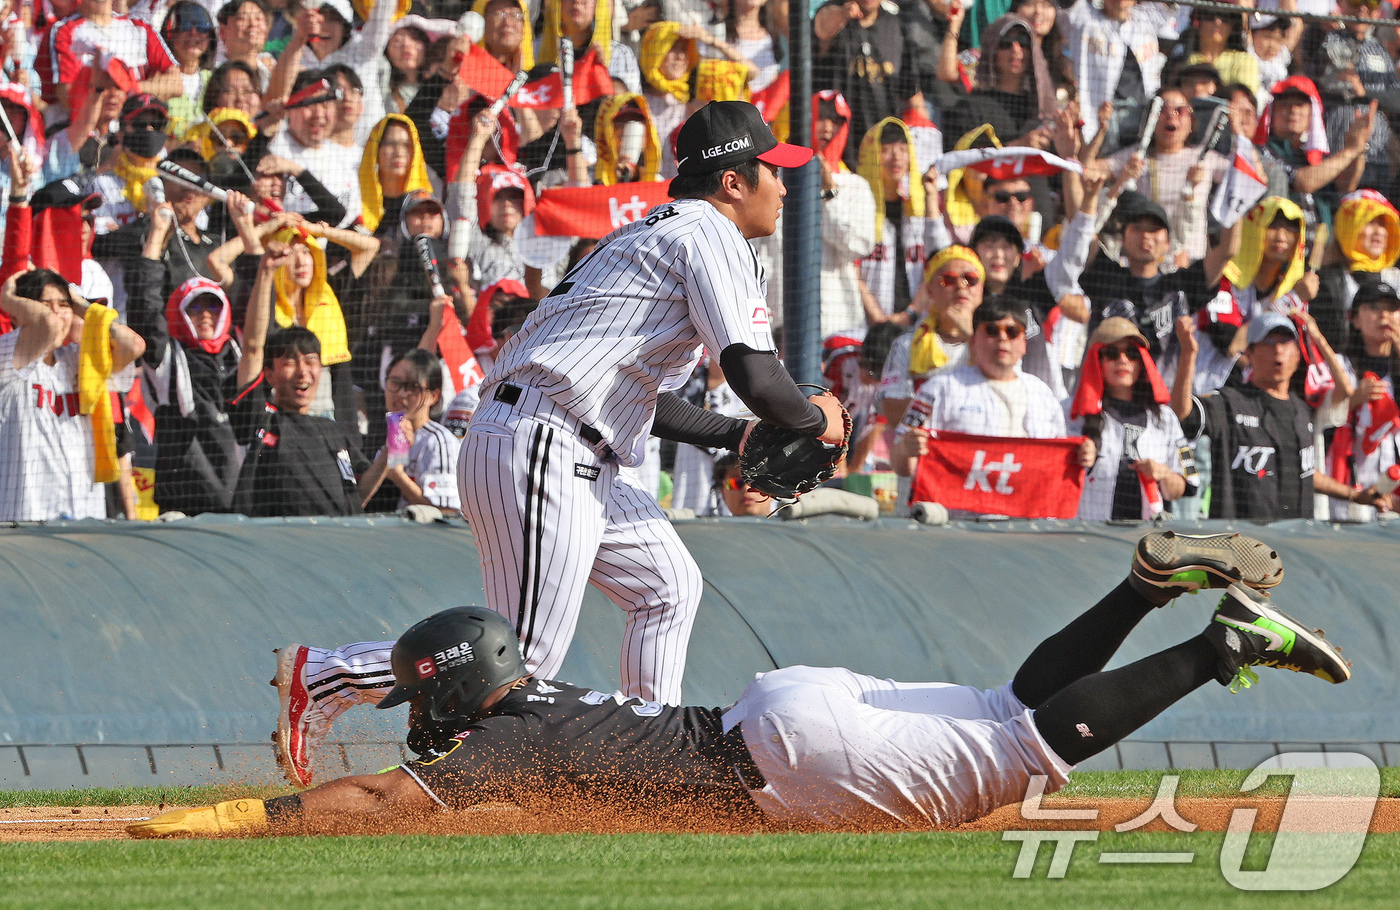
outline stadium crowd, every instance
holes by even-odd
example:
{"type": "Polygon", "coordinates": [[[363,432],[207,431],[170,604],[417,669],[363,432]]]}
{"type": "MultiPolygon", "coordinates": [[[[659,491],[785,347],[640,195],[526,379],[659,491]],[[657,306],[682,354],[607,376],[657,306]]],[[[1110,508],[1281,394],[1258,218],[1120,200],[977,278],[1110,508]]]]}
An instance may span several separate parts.
{"type": "MultiPolygon", "coordinates": [[[[1007,496],[1008,510],[951,498],[953,516],[1320,518],[1365,522],[1390,509],[1400,448],[1394,386],[1400,339],[1400,154],[1390,117],[1400,113],[1399,38],[1389,3],[1372,0],[1261,0],[1230,9],[1128,0],[853,0],[813,5],[813,98],[789,98],[787,0],[44,0],[0,0],[3,259],[0,266],[0,521],[235,512],[253,516],[332,515],[421,507],[457,511],[456,455],[494,353],[600,238],[665,199],[679,125],[708,100],[752,100],[783,139],[791,103],[810,104],[821,179],[820,321],[826,376],[856,420],[842,484],[904,504],[961,485],[1007,496]],[[978,449],[970,469],[943,452],[978,449]],[[1298,13],[1360,19],[1306,22],[1298,13]]],[[[732,456],[656,441],[642,474],[676,508],[703,514],[766,514],[778,504],[745,486],[732,456]]],[[[712,411],[745,416],[715,360],[703,358],[685,393],[712,411]]],[[[782,328],[782,231],[753,243],[766,270],[772,323],[782,328]]]]}

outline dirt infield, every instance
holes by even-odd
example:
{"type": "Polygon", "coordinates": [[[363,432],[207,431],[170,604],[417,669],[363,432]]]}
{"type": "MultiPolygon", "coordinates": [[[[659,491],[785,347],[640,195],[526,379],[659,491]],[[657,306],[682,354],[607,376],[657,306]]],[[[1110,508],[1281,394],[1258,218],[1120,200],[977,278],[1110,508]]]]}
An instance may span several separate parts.
{"type": "MultiPolygon", "coordinates": [[[[543,816],[503,804],[495,804],[437,816],[422,823],[403,827],[398,832],[450,835],[581,833],[738,833],[733,826],[696,824],[666,828],[636,820],[543,816]]],[[[170,806],[123,806],[115,807],[44,807],[0,809],[0,843],[125,840],[125,824],[178,807],[170,806]]],[[[954,830],[968,832],[1033,829],[1113,830],[1115,826],[1138,818],[1151,804],[1151,799],[1046,799],[1040,811],[1097,810],[1096,818],[1023,819],[1019,805],[1008,806],[954,830]]],[[[1225,831],[1234,808],[1256,808],[1253,830],[1276,832],[1285,803],[1283,798],[1253,799],[1193,798],[1178,798],[1174,805],[1181,819],[1203,831],[1225,831]]],[[[1306,803],[1300,830],[1327,831],[1329,820],[1346,814],[1334,799],[1293,800],[1306,803]]],[[[1379,799],[1369,827],[1372,833],[1400,833],[1400,799],[1379,799]]],[[[1130,831],[1168,831],[1177,829],[1158,818],[1145,825],[1134,825],[1130,831]]]]}

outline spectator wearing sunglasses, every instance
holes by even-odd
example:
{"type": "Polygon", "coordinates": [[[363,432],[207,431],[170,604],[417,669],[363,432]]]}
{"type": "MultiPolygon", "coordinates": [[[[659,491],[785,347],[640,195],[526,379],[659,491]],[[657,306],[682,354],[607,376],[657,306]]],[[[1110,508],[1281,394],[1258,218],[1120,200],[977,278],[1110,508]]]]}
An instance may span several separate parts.
{"type": "Polygon", "coordinates": [[[744,483],[737,455],[729,453],[717,460],[714,467],[714,484],[709,503],[700,514],[705,515],[766,518],[778,504],[772,497],[744,483]]]}
{"type": "Polygon", "coordinates": [[[181,136],[187,128],[201,120],[199,105],[211,75],[216,52],[213,21],[204,7],[192,0],[180,0],[171,7],[160,29],[161,36],[171,51],[182,79],[182,92],[168,101],[171,135],[181,136]]]}
{"type": "Polygon", "coordinates": [[[947,135],[960,136],[982,124],[990,124],[1005,145],[1050,148],[1050,131],[1045,125],[1057,109],[1057,99],[1048,64],[1029,22],[1017,16],[1002,16],[983,31],[980,61],[977,68],[975,89],[946,114],[944,128],[947,135]]]}
{"type": "Polygon", "coordinates": [[[919,458],[930,450],[930,432],[951,431],[984,436],[1031,438],[1052,438],[1065,436],[1065,416],[1058,399],[1044,382],[1019,369],[1027,348],[1024,304],[1006,297],[987,298],[973,313],[973,332],[968,343],[969,364],[939,372],[921,386],[901,421],[890,462],[900,476],[914,476],[919,458]]]}
{"type": "Polygon", "coordinates": [[[1084,367],[1072,405],[1069,433],[1083,436],[1094,444],[1094,458],[1088,463],[1078,517],[1089,520],[1149,520],[1162,511],[1164,502],[1174,501],[1189,491],[1180,455],[1187,445],[1176,414],[1170,409],[1170,395],[1148,351],[1147,339],[1132,322],[1119,316],[1104,320],[1090,339],[1084,367]],[[1150,493],[1154,483],[1156,496],[1150,493]]]}

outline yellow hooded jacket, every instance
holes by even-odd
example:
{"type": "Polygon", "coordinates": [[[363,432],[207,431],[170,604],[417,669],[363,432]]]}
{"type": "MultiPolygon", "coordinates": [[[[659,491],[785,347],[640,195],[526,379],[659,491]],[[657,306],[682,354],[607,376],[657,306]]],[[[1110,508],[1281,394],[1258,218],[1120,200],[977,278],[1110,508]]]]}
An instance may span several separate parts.
{"type": "Polygon", "coordinates": [[[693,72],[700,62],[697,42],[692,39],[680,39],[679,34],[681,27],[680,23],[663,21],[653,24],[644,35],[640,49],[640,70],[646,83],[661,92],[669,93],[682,103],[690,102],[691,92],[689,73],[693,72]],[[666,79],[661,72],[662,62],[678,40],[684,40],[687,59],[687,76],[674,80],[666,79]]]}
{"type": "MultiPolygon", "coordinates": [[[[545,0],[544,25],[539,57],[540,63],[558,63],[559,38],[563,35],[561,0],[545,0]]],[[[611,0],[598,0],[596,5],[591,44],[597,48],[599,62],[606,66],[610,64],[612,45],[612,15],[613,5],[611,0]]],[[[575,57],[584,53],[588,48],[575,48],[575,57]]],[[[529,36],[527,27],[526,41],[529,36]]]]}
{"type": "Polygon", "coordinates": [[[1373,273],[1377,273],[1395,265],[1400,258],[1400,214],[1384,197],[1372,190],[1363,190],[1346,196],[1337,210],[1334,223],[1338,246],[1349,262],[1351,270],[1373,273]],[[1357,247],[1361,231],[1366,225],[1378,218],[1383,219],[1387,233],[1386,247],[1381,257],[1372,257],[1357,247]]]}
{"type": "Polygon", "coordinates": [[[1253,284],[1262,262],[1265,244],[1265,232],[1276,216],[1280,214],[1296,224],[1299,236],[1288,264],[1272,293],[1273,298],[1277,299],[1288,293],[1305,274],[1305,224],[1303,212],[1297,204],[1284,197],[1270,196],[1258,203],[1245,217],[1242,225],[1240,250],[1226,267],[1223,274],[1236,288],[1243,289],[1253,284]]]}
{"type": "Polygon", "coordinates": [[[600,106],[596,117],[594,134],[597,150],[597,165],[595,169],[595,179],[601,185],[612,185],[617,183],[616,171],[618,151],[613,124],[617,117],[629,103],[635,103],[644,117],[647,132],[643,159],[637,181],[654,181],[658,179],[661,160],[661,146],[658,134],[644,96],[636,94],[617,94],[606,97],[600,106]]]}
{"type": "MultiPolygon", "coordinates": [[[[315,238],[308,238],[295,228],[287,227],[273,234],[271,239],[289,244],[304,243],[312,253],[314,268],[312,281],[303,294],[303,310],[306,320],[306,328],[316,335],[321,344],[321,362],[327,366],[351,360],[344,316],[336,295],[328,284],[325,253],[315,238]]],[[[288,266],[278,269],[274,275],[275,317],[278,326],[285,328],[294,324],[295,314],[292,298],[296,288],[288,266]]]]}
{"type": "MultiPolygon", "coordinates": [[[[974,225],[980,220],[974,205],[980,200],[982,189],[981,175],[969,172],[965,169],[956,169],[945,175],[948,183],[945,199],[945,209],[950,224],[956,227],[974,225]]],[[[987,139],[992,147],[1001,149],[1002,145],[990,124],[984,124],[962,136],[955,145],[954,151],[969,150],[980,140],[987,139]]]]}
{"type": "Polygon", "coordinates": [[[213,137],[213,130],[217,126],[230,120],[242,125],[250,140],[258,135],[258,130],[247,114],[237,108],[215,108],[208,114],[206,119],[190,127],[182,137],[185,142],[195,143],[200,154],[207,161],[212,160],[217,154],[225,149],[225,144],[213,137]]]}
{"type": "MultiPolygon", "coordinates": [[[[861,140],[858,158],[858,173],[867,180],[881,214],[885,197],[883,171],[880,162],[881,135],[887,124],[897,124],[903,132],[909,151],[909,172],[906,179],[908,184],[904,216],[909,217],[923,217],[925,213],[925,194],[914,142],[907,126],[898,118],[888,117],[872,126],[861,140]]],[[[875,222],[875,240],[877,244],[882,241],[884,216],[878,213],[875,222]]]]}
{"type": "Polygon", "coordinates": [[[366,228],[371,232],[376,231],[384,216],[383,188],[379,178],[377,157],[383,134],[390,123],[398,123],[408,130],[413,147],[408,176],[405,186],[405,194],[414,190],[422,190],[431,194],[432,188],[416,126],[410,118],[400,114],[389,114],[376,124],[367,140],[359,171],[359,178],[362,202],[362,217],[366,228]]]}

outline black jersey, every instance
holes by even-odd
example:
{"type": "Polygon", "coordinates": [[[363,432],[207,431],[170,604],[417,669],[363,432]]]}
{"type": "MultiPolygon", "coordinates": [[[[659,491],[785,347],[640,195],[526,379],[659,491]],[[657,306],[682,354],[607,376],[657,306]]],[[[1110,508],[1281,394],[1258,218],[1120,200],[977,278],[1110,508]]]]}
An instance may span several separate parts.
{"type": "Polygon", "coordinates": [[[523,807],[589,803],[608,810],[641,810],[662,815],[686,811],[687,805],[753,819],[758,814],[735,767],[751,761],[738,733],[722,734],[721,709],[667,706],[615,693],[607,694],[556,681],[535,680],[507,694],[486,716],[405,767],[436,800],[449,809],[496,801],[512,802],[523,807]]]}

